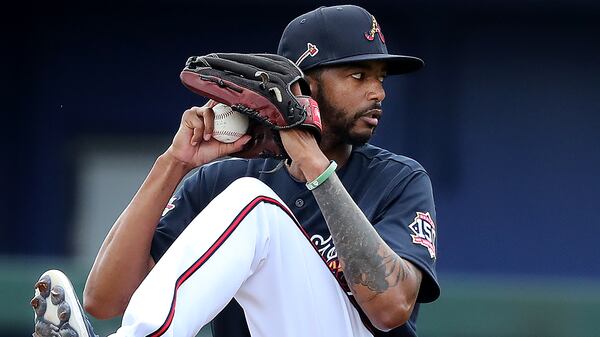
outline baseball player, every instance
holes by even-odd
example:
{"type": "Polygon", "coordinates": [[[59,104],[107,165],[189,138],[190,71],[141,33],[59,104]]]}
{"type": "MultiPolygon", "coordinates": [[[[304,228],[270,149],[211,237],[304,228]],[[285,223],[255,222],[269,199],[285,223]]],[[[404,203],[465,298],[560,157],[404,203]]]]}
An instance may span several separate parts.
{"type": "MultiPolygon", "coordinates": [[[[440,291],[435,272],[436,250],[435,210],[430,179],[421,164],[368,143],[382,116],[385,93],[382,82],[386,76],[416,71],[423,65],[419,58],[389,54],[378,21],[363,8],[351,5],[318,8],[291,21],[283,33],[277,53],[294,63],[288,70],[298,67],[321,111],[322,134],[302,127],[277,128],[278,140],[286,159],[282,168],[277,158],[236,158],[254,138],[249,134],[228,145],[212,139],[214,101],[185,111],[171,147],[158,158],[142,186],[112,228],[102,246],[87,281],[84,296],[85,309],[96,318],[108,318],[123,314],[123,321],[115,336],[192,336],[212,320],[215,336],[276,336],[415,336],[419,303],[435,301],[440,291]],[[184,176],[198,166],[197,170],[175,191],[184,176]]],[[[56,270],[45,272],[37,283],[33,305],[36,318],[35,336],[93,336],[93,332],[66,276],[56,270]]],[[[235,71],[225,66],[232,60],[274,76],[274,72],[262,71],[260,64],[272,64],[254,56],[221,55],[200,58],[202,71],[221,68],[223,77],[235,71]]],[[[198,77],[227,95],[244,90],[212,73],[198,77]]],[[[281,114],[289,124],[295,105],[288,103],[290,111],[281,114]]],[[[289,83],[296,94],[300,85],[289,83]]],[[[266,81],[262,89],[274,89],[266,81]]],[[[281,94],[272,94],[281,103],[281,94]]],[[[284,85],[273,91],[287,90],[284,85]]]]}

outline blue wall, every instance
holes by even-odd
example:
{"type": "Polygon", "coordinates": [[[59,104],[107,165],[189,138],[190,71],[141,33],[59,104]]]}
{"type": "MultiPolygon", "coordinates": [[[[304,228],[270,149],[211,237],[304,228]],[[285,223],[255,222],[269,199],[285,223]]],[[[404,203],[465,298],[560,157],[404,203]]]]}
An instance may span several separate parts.
{"type": "MultiPolygon", "coordinates": [[[[390,51],[423,57],[428,65],[422,72],[388,80],[383,122],[373,142],[417,159],[432,173],[438,210],[440,272],[600,277],[600,251],[594,246],[600,233],[599,197],[600,131],[600,7],[592,2],[554,2],[550,5],[533,2],[491,2],[484,7],[465,3],[386,1],[362,4],[379,19],[390,51]]],[[[316,6],[300,3],[282,5],[277,2],[223,7],[187,1],[169,3],[130,2],[117,8],[98,3],[91,7],[73,3],[20,9],[18,23],[10,27],[7,46],[3,47],[3,77],[9,81],[2,84],[5,149],[2,173],[0,254],[70,255],[69,235],[57,238],[54,245],[38,244],[48,232],[67,233],[73,225],[74,175],[74,146],[92,135],[173,135],[182,111],[189,106],[203,102],[180,85],[178,75],[187,57],[216,51],[275,52],[280,33],[291,18],[316,6]]]]}

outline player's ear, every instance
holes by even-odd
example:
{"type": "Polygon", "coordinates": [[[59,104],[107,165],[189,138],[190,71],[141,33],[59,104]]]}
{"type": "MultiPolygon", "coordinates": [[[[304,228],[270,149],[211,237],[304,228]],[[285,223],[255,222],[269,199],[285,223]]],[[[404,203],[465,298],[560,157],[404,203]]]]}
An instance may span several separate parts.
{"type": "Polygon", "coordinates": [[[310,86],[306,78],[304,79],[300,79],[298,82],[300,88],[301,94],[307,96],[311,96],[312,91],[310,86]]]}
{"type": "Polygon", "coordinates": [[[302,91],[304,95],[306,95],[310,96],[314,98],[315,97],[319,87],[317,84],[317,80],[313,77],[309,76],[305,76],[306,89],[303,86],[302,91]],[[307,92],[309,93],[307,95],[306,91],[307,92]]]}
{"type": "Polygon", "coordinates": [[[315,69],[311,69],[306,72],[305,73],[305,79],[308,84],[308,88],[310,92],[310,96],[314,98],[315,97],[319,87],[318,83],[321,79],[321,75],[323,70],[322,68],[317,68],[315,69]]]}

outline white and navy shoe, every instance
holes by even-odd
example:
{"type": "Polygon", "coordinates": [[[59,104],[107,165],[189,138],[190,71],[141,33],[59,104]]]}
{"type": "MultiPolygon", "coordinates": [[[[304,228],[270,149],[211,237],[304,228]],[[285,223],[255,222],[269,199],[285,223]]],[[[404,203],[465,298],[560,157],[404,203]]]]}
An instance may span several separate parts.
{"type": "Polygon", "coordinates": [[[65,274],[58,270],[49,270],[43,274],[35,285],[35,297],[30,301],[35,313],[35,329],[32,337],[95,337],[93,330],[84,312],[71,283],[65,274]]]}

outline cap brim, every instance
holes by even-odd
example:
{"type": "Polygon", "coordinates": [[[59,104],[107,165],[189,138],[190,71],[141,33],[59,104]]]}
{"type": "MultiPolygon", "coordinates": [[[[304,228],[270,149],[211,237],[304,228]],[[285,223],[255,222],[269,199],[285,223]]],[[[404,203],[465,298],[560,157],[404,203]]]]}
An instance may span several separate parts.
{"type": "Polygon", "coordinates": [[[351,63],[365,61],[384,61],[387,65],[387,71],[388,75],[404,74],[416,71],[420,69],[424,66],[424,62],[420,58],[402,55],[382,54],[364,54],[323,62],[314,66],[333,65],[351,63]]]}

